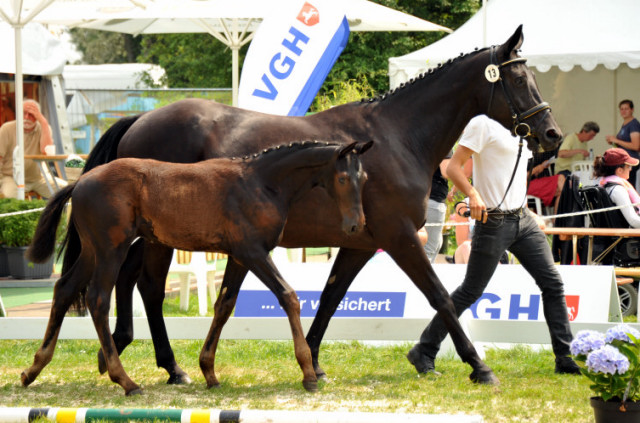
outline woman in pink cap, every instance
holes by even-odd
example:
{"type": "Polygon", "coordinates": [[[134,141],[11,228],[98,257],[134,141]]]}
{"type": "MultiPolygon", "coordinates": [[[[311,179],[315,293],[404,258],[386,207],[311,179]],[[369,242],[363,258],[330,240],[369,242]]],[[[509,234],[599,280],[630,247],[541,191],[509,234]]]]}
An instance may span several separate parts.
{"type": "Polygon", "coordinates": [[[613,203],[618,206],[626,206],[621,209],[622,214],[631,227],[636,228],[640,228],[640,216],[638,213],[638,209],[640,201],[640,196],[632,184],[628,181],[630,173],[633,167],[638,165],[639,160],[630,156],[623,148],[610,148],[601,156],[597,156],[594,162],[594,176],[597,177],[600,185],[605,186],[607,192],[613,203]],[[632,204],[636,206],[631,207],[632,204]]]}

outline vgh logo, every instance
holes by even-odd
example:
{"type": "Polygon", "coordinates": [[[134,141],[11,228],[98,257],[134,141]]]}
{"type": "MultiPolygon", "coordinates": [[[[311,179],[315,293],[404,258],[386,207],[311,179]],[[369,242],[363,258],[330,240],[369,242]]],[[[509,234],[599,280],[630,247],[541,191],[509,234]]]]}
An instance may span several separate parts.
{"type": "Polygon", "coordinates": [[[318,9],[309,3],[305,2],[297,18],[299,21],[308,26],[312,26],[319,23],[319,13],[318,9]]]}

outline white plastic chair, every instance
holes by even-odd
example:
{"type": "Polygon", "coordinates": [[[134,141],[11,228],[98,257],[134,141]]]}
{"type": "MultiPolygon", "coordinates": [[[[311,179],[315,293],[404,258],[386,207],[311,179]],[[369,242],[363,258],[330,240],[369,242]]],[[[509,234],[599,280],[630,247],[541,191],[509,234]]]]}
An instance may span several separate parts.
{"type": "Polygon", "coordinates": [[[593,177],[593,162],[587,160],[583,161],[578,161],[573,163],[571,171],[573,175],[575,175],[579,178],[580,182],[583,186],[591,185],[595,185],[595,181],[593,177]]]}
{"type": "Polygon", "coordinates": [[[168,274],[178,274],[180,281],[180,310],[187,310],[189,305],[190,285],[190,275],[192,274],[196,277],[196,282],[199,310],[199,314],[202,316],[206,315],[208,307],[207,298],[207,290],[208,288],[212,304],[216,301],[215,279],[215,273],[218,254],[216,253],[194,252],[178,250],[174,250],[174,252],[168,274]],[[209,264],[206,259],[208,254],[212,255],[213,264],[209,264]]]}

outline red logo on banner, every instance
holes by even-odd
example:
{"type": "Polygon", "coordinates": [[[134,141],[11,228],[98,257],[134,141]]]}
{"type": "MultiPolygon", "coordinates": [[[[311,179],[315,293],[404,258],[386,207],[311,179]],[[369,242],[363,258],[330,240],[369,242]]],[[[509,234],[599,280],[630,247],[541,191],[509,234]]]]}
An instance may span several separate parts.
{"type": "Polygon", "coordinates": [[[566,301],[569,321],[573,321],[577,318],[579,309],[579,304],[580,296],[574,295],[567,295],[566,297],[566,301]]]}
{"type": "Polygon", "coordinates": [[[319,13],[317,9],[312,5],[306,2],[305,2],[297,18],[299,21],[308,26],[312,26],[319,23],[319,13]]]}

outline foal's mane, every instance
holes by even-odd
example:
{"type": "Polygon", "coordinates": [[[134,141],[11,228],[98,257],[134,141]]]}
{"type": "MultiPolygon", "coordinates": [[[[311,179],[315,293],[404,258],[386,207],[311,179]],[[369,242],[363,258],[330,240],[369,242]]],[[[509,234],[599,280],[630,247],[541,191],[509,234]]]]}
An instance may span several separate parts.
{"type": "Polygon", "coordinates": [[[262,151],[240,157],[231,157],[230,160],[243,160],[243,161],[260,159],[265,155],[271,153],[290,154],[291,152],[309,149],[319,147],[340,146],[341,144],[324,141],[313,140],[313,141],[308,140],[306,141],[302,141],[286,143],[263,149],[262,151]]]}
{"type": "Polygon", "coordinates": [[[373,97],[360,99],[360,103],[371,103],[383,101],[396,94],[407,89],[410,86],[421,80],[427,79],[429,81],[448,69],[455,64],[471,56],[474,56],[490,48],[488,47],[480,49],[476,47],[475,50],[469,53],[460,53],[460,55],[445,62],[440,63],[435,67],[428,70],[413,78],[406,82],[401,83],[400,85],[393,89],[391,89],[384,93],[373,97]]]}

